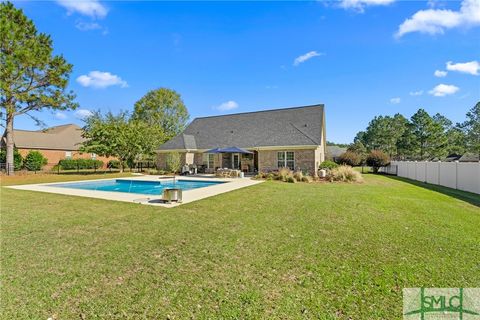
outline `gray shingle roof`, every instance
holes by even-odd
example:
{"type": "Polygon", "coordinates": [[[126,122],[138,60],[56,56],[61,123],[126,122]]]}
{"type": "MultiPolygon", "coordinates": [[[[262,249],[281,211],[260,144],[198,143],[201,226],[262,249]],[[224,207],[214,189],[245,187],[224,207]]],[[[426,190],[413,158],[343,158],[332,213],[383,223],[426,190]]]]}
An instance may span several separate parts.
{"type": "Polygon", "coordinates": [[[242,148],[276,146],[320,145],[322,140],[324,105],[319,105],[242,113],[198,118],[194,119],[187,127],[184,132],[159,147],[160,150],[207,149],[235,146],[242,148]]]}

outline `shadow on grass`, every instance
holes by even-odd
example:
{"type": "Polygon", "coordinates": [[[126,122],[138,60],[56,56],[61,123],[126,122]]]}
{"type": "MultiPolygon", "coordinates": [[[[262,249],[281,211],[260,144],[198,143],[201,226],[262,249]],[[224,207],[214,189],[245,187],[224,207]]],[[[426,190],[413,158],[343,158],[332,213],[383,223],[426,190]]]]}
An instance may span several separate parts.
{"type": "Polygon", "coordinates": [[[473,193],[468,192],[450,188],[437,185],[430,184],[401,177],[383,174],[381,175],[395,180],[405,182],[417,186],[444,194],[469,203],[475,206],[480,207],[480,195],[473,193]]]}

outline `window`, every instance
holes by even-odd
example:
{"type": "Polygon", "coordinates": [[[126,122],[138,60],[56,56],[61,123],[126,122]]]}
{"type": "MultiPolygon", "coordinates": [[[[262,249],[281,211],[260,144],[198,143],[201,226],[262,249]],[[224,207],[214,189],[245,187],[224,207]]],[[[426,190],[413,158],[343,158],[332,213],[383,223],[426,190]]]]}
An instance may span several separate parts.
{"type": "Polygon", "coordinates": [[[72,152],[70,151],[66,151],[65,154],[65,158],[67,159],[71,159],[72,157],[72,152]]]}
{"type": "Polygon", "coordinates": [[[204,153],[203,156],[203,164],[207,166],[207,168],[214,168],[214,154],[210,154],[204,153]]]}
{"type": "Polygon", "coordinates": [[[294,152],[292,151],[280,151],[282,152],[277,152],[277,164],[278,168],[282,168],[285,167],[294,170],[295,166],[295,161],[294,152]]]}

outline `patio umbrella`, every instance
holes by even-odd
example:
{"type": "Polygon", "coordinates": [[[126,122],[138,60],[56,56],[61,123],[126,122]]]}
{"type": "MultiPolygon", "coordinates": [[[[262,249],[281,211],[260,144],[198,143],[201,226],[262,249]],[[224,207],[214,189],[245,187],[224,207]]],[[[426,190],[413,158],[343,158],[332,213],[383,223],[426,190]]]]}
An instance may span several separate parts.
{"type": "Polygon", "coordinates": [[[223,153],[233,153],[248,154],[252,154],[253,152],[237,147],[228,147],[224,148],[216,148],[205,151],[205,153],[210,153],[214,154],[223,153]]]}
{"type": "Polygon", "coordinates": [[[214,154],[223,153],[219,151],[222,149],[218,148],[213,148],[215,149],[211,149],[204,152],[206,153],[210,153],[214,154]]]}
{"type": "Polygon", "coordinates": [[[247,154],[251,154],[254,153],[247,150],[238,147],[232,146],[234,147],[230,147],[219,149],[220,153],[234,153],[247,154]]]}

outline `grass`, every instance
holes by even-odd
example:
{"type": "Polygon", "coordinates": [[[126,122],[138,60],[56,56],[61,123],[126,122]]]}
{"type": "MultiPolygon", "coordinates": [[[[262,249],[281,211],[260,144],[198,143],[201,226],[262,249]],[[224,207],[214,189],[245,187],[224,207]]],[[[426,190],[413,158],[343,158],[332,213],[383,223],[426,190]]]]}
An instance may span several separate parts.
{"type": "Polygon", "coordinates": [[[480,287],[480,208],[452,196],[384,176],[366,175],[364,184],[290,184],[271,181],[170,209],[134,204],[1,188],[1,268],[2,280],[0,318],[7,319],[163,319],[207,318],[240,319],[402,319],[402,287],[480,287]]]}

